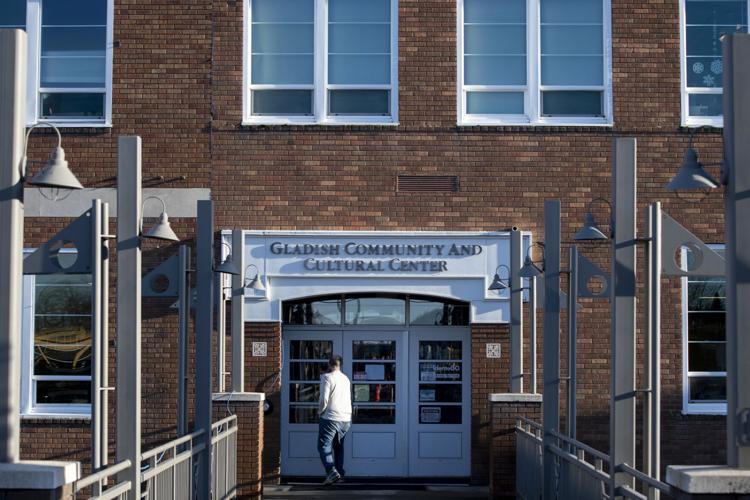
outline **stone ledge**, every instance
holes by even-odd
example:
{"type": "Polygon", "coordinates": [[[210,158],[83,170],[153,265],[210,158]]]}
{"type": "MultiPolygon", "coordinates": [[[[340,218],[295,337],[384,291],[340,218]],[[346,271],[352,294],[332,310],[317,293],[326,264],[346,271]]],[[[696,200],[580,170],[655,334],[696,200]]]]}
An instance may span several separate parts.
{"type": "Polygon", "coordinates": [[[726,466],[684,466],[675,465],[667,467],[667,475],[666,482],[684,492],[694,494],[750,494],[750,470],[733,468],[726,466]]]}
{"type": "Polygon", "coordinates": [[[542,394],[520,393],[498,393],[489,395],[489,403],[542,403],[542,394]]]}
{"type": "Polygon", "coordinates": [[[17,490],[51,490],[76,481],[80,478],[80,462],[50,461],[21,461],[17,463],[0,463],[0,489],[17,490]]]}
{"type": "Polygon", "coordinates": [[[213,401],[226,402],[260,402],[265,401],[265,393],[249,392],[230,392],[226,393],[213,393],[213,401]]]}

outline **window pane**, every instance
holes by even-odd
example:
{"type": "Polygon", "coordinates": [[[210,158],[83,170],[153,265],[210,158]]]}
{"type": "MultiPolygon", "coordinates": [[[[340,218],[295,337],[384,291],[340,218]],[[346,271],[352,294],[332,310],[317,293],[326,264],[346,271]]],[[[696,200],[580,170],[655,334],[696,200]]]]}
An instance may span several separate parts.
{"type": "Polygon", "coordinates": [[[252,84],[313,84],[313,55],[253,55],[252,60],[252,84]]]}
{"type": "Polygon", "coordinates": [[[329,55],[329,84],[390,84],[390,67],[391,59],[389,55],[375,55],[364,54],[360,55],[329,55]]]}
{"type": "Polygon", "coordinates": [[[330,114],[335,115],[389,115],[390,91],[386,90],[333,90],[329,92],[329,98],[330,114]]]}
{"type": "Polygon", "coordinates": [[[419,362],[419,368],[420,372],[419,379],[420,382],[434,382],[453,381],[457,382],[462,380],[462,363],[458,362],[419,362]]]}
{"type": "Polygon", "coordinates": [[[41,58],[41,87],[70,88],[101,88],[105,86],[106,57],[57,58],[41,58]]]}
{"type": "Polygon", "coordinates": [[[36,404],[86,404],[90,403],[90,397],[91,381],[36,381],[36,404]]]}
{"type": "Polygon", "coordinates": [[[34,346],[34,375],[90,375],[91,347],[91,317],[35,317],[34,346]]]}
{"type": "Polygon", "coordinates": [[[410,299],[410,323],[413,325],[442,325],[463,326],[468,325],[469,309],[469,305],[464,303],[456,303],[437,301],[410,299]]]}
{"type": "Polygon", "coordinates": [[[699,57],[687,56],[687,87],[700,87],[715,88],[722,87],[723,83],[723,65],[721,57],[699,57]]]}
{"type": "Polygon", "coordinates": [[[552,56],[543,54],[541,60],[542,85],[558,85],[562,86],[583,85],[603,85],[603,57],[599,56],[552,56]]]}
{"type": "Polygon", "coordinates": [[[689,96],[689,116],[723,116],[723,96],[720,94],[693,94],[689,96]]]}
{"type": "Polygon", "coordinates": [[[390,54],[390,24],[332,24],[329,25],[329,53],[369,53],[390,54]]]}
{"type": "Polygon", "coordinates": [[[99,25],[103,26],[107,24],[107,0],[43,0],[42,13],[42,23],[44,26],[55,25],[99,25]]]}
{"type": "Polygon", "coordinates": [[[252,102],[252,113],[255,115],[313,115],[313,90],[256,90],[252,92],[253,99],[252,102]]]}
{"type": "Polygon", "coordinates": [[[420,405],[419,412],[419,424],[460,424],[462,421],[462,406],[458,405],[452,406],[430,406],[420,405]]]}
{"type": "Polygon", "coordinates": [[[90,287],[84,286],[37,286],[35,292],[35,315],[52,314],[90,314],[91,310],[91,291],[90,287]]]}
{"type": "Polygon", "coordinates": [[[419,384],[419,402],[453,402],[460,403],[462,400],[462,384],[419,384]]]}
{"type": "Polygon", "coordinates": [[[718,58],[722,58],[722,44],[720,40],[721,36],[737,32],[747,32],[746,26],[740,25],[720,26],[722,25],[706,26],[688,26],[686,39],[687,43],[687,54],[691,56],[713,56],[718,58]]]}
{"type": "Polygon", "coordinates": [[[279,23],[270,23],[266,24],[254,24],[252,27],[252,54],[267,53],[277,54],[279,53],[312,54],[314,50],[314,29],[312,23],[299,24],[279,23]]]}
{"type": "Polygon", "coordinates": [[[390,0],[329,0],[329,22],[390,22],[390,0]]]}
{"type": "Polygon", "coordinates": [[[329,360],[332,354],[332,341],[290,341],[291,359],[304,359],[329,360]]]}
{"type": "Polygon", "coordinates": [[[290,380],[309,381],[318,382],[322,373],[325,373],[327,369],[327,363],[301,362],[289,362],[290,374],[290,380]]]}
{"type": "Polygon", "coordinates": [[[395,384],[353,384],[353,402],[378,402],[395,403],[395,384]]]}
{"type": "Polygon", "coordinates": [[[603,13],[603,4],[602,0],[540,0],[541,20],[541,24],[550,23],[602,23],[603,13]]]}
{"type": "Polygon", "coordinates": [[[94,56],[104,57],[106,46],[106,27],[101,27],[83,28],[77,27],[73,28],[69,27],[49,27],[44,29],[42,40],[42,57],[71,57],[94,56]]]}
{"type": "Polygon", "coordinates": [[[319,401],[320,393],[320,383],[309,384],[291,383],[289,386],[289,398],[290,402],[311,402],[316,403],[319,401]]]}
{"type": "Polygon", "coordinates": [[[369,362],[356,362],[352,364],[352,380],[357,381],[389,381],[391,382],[396,380],[396,365],[392,362],[385,363],[369,362]]]}
{"type": "Polygon", "coordinates": [[[364,407],[359,405],[355,405],[352,420],[352,424],[394,424],[396,416],[396,409],[392,406],[377,407],[369,406],[364,407]]]}
{"type": "Polygon", "coordinates": [[[726,377],[690,377],[689,382],[689,398],[691,402],[704,402],[711,401],[722,402],[726,401],[726,377]]]}
{"type": "MultiPolygon", "coordinates": [[[[462,341],[419,341],[419,356],[421,360],[462,360],[462,341]]],[[[425,363],[425,369],[430,369],[430,365],[425,363]]]]}
{"type": "Polygon", "coordinates": [[[345,305],[346,313],[346,324],[382,324],[386,325],[391,324],[401,325],[405,324],[405,300],[400,298],[376,297],[364,297],[362,298],[348,298],[345,305]]]}
{"type": "Polygon", "coordinates": [[[526,0],[464,0],[464,23],[526,23],[526,0]]]}
{"type": "Polygon", "coordinates": [[[314,15],[314,0],[252,0],[251,6],[252,22],[312,22],[314,15]]]}
{"type": "Polygon", "coordinates": [[[697,371],[701,372],[721,372],[726,370],[726,364],[725,343],[689,343],[689,357],[688,370],[693,372],[697,371]]]}
{"type": "Polygon", "coordinates": [[[542,54],[550,55],[551,54],[584,54],[588,55],[597,54],[603,54],[603,41],[602,26],[552,26],[544,26],[541,32],[541,46],[542,54]]]}
{"type": "Polygon", "coordinates": [[[289,423],[305,424],[308,423],[318,423],[319,419],[317,411],[318,411],[317,406],[309,406],[305,407],[299,406],[290,406],[289,411],[289,423]]]}
{"type": "Polygon", "coordinates": [[[302,325],[310,325],[341,324],[341,299],[321,299],[317,300],[313,299],[308,301],[286,302],[283,305],[284,312],[283,314],[285,324],[302,325]]]}
{"type": "Polygon", "coordinates": [[[603,116],[602,103],[602,92],[596,91],[544,91],[542,94],[542,116],[603,116]]]}
{"type": "Polygon", "coordinates": [[[524,114],[524,92],[468,92],[466,104],[468,114],[515,114],[520,115],[524,114]]]}
{"type": "Polygon", "coordinates": [[[686,9],[686,18],[687,24],[721,24],[725,25],[738,24],[747,24],[746,0],[723,0],[719,1],[703,0],[687,0],[685,5],[686,9]]]}
{"type": "Polygon", "coordinates": [[[525,25],[516,25],[512,26],[502,25],[466,25],[464,32],[464,51],[465,55],[478,54],[517,55],[526,55],[526,29],[525,25]]]}
{"type": "MultiPolygon", "coordinates": [[[[42,285],[53,284],[74,285],[79,284],[88,285],[92,285],[91,275],[85,274],[51,274],[47,275],[35,275],[35,282],[37,286],[42,285]]],[[[58,254],[58,256],[63,256],[66,254],[58,254]]]]}
{"type": "Polygon", "coordinates": [[[396,346],[395,341],[370,341],[365,340],[361,341],[353,341],[352,346],[352,358],[358,360],[395,360],[396,354],[396,346]]]}
{"type": "Polygon", "coordinates": [[[722,341],[726,340],[725,334],[726,328],[726,315],[723,313],[716,313],[711,312],[707,313],[689,313],[688,318],[688,335],[690,341],[722,341]]]}
{"type": "Polygon", "coordinates": [[[526,56],[465,56],[464,79],[466,85],[526,85],[526,56]]]}
{"type": "Polygon", "coordinates": [[[3,0],[0,3],[0,27],[9,28],[18,28],[25,29],[26,21],[26,4],[27,0],[3,0]]]}
{"type": "Polygon", "coordinates": [[[725,311],[725,286],[724,282],[688,282],[688,309],[691,311],[725,311]]]}

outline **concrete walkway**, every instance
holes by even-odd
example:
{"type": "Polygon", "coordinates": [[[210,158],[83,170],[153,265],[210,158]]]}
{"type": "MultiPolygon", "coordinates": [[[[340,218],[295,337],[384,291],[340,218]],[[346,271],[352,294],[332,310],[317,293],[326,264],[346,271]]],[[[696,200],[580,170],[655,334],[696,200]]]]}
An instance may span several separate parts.
{"type": "Polygon", "coordinates": [[[323,486],[303,484],[295,485],[265,486],[263,497],[271,499],[308,499],[312,500],[333,499],[403,500],[410,499],[457,499],[470,500],[486,499],[490,496],[487,487],[440,485],[380,485],[349,483],[341,483],[331,486],[323,486]]]}

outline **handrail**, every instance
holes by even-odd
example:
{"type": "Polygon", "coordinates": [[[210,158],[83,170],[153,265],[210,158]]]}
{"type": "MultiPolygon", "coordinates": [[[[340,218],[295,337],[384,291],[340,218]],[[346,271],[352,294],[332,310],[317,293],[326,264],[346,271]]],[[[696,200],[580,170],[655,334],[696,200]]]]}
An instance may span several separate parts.
{"type": "Polygon", "coordinates": [[[131,491],[132,487],[132,483],[130,481],[126,481],[109,488],[98,496],[94,497],[97,500],[111,500],[119,498],[124,494],[131,491]]]}
{"type": "Polygon", "coordinates": [[[648,500],[648,497],[626,486],[618,486],[617,489],[617,494],[629,499],[634,500],[648,500]]]}
{"type": "Polygon", "coordinates": [[[548,432],[554,437],[562,441],[572,445],[576,448],[584,451],[606,462],[610,463],[610,456],[599,451],[586,444],[552,430],[548,432]]]}
{"type": "Polygon", "coordinates": [[[146,470],[141,473],[141,482],[144,482],[159,474],[161,472],[174,466],[184,462],[204,449],[206,445],[200,444],[188,450],[186,450],[168,459],[161,462],[155,466],[146,470]]]}
{"type": "Polygon", "coordinates": [[[670,495],[672,494],[672,490],[671,486],[656,479],[624,463],[618,465],[617,470],[620,472],[626,473],[656,489],[666,494],[670,495]]]}
{"type": "Polygon", "coordinates": [[[539,430],[543,430],[543,425],[539,423],[529,419],[525,417],[517,417],[517,422],[521,422],[535,428],[539,430]]]}
{"type": "Polygon", "coordinates": [[[542,438],[534,433],[527,430],[521,427],[516,427],[515,429],[517,433],[522,433],[525,437],[534,441],[539,444],[543,442],[542,438]]]}
{"type": "Polygon", "coordinates": [[[79,491],[84,488],[90,486],[99,481],[114,475],[132,466],[132,462],[128,459],[122,461],[83,478],[77,481],[75,484],[76,491],[79,491]]]}
{"type": "Polygon", "coordinates": [[[214,430],[218,427],[222,426],[223,424],[227,424],[233,421],[236,427],[236,422],[237,418],[236,415],[231,415],[227,417],[212,424],[212,430],[214,430]]]}
{"type": "Polygon", "coordinates": [[[141,461],[145,461],[150,458],[162,452],[167,450],[172,449],[178,446],[194,439],[202,435],[204,431],[201,429],[189,434],[175,439],[157,447],[142,453],[141,456],[141,461]]]}
{"type": "Polygon", "coordinates": [[[606,482],[610,480],[610,475],[602,470],[598,470],[597,468],[585,461],[580,459],[574,455],[561,449],[558,446],[550,445],[546,448],[554,454],[559,456],[567,461],[576,465],[582,470],[595,478],[606,482]]]}

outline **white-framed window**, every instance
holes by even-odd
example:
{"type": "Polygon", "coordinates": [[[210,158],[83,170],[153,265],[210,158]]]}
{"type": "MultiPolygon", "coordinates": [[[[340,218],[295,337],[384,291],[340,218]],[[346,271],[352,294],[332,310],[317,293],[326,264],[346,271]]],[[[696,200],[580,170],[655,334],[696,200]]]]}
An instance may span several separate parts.
{"type": "Polygon", "coordinates": [[[243,124],[396,124],[398,120],[397,37],[398,0],[245,0],[245,15],[243,124]]]}
{"type": "Polygon", "coordinates": [[[707,126],[723,127],[723,73],[721,36],[728,33],[748,31],[748,11],[750,3],[748,0],[680,0],[681,72],[681,86],[682,126],[707,126]]]}
{"type": "MultiPolygon", "coordinates": [[[[690,414],[726,414],[726,384],[725,281],[724,277],[682,277],[683,371],[683,412],[690,414]]],[[[724,245],[708,245],[718,253],[724,255],[724,245]]],[[[687,262],[688,269],[691,255],[683,250],[683,262],[687,262]]]]}
{"type": "Polygon", "coordinates": [[[25,275],[23,282],[22,398],[21,409],[23,415],[66,416],[89,416],[91,392],[91,275],[25,275]]]}
{"type": "Polygon", "coordinates": [[[30,126],[40,120],[51,122],[58,126],[111,126],[112,57],[113,37],[113,0],[1,0],[0,5],[0,27],[12,27],[26,30],[28,37],[27,122],[30,126]]]}
{"type": "Polygon", "coordinates": [[[458,125],[612,125],[611,45],[611,9],[609,0],[458,0],[458,125]]]}

